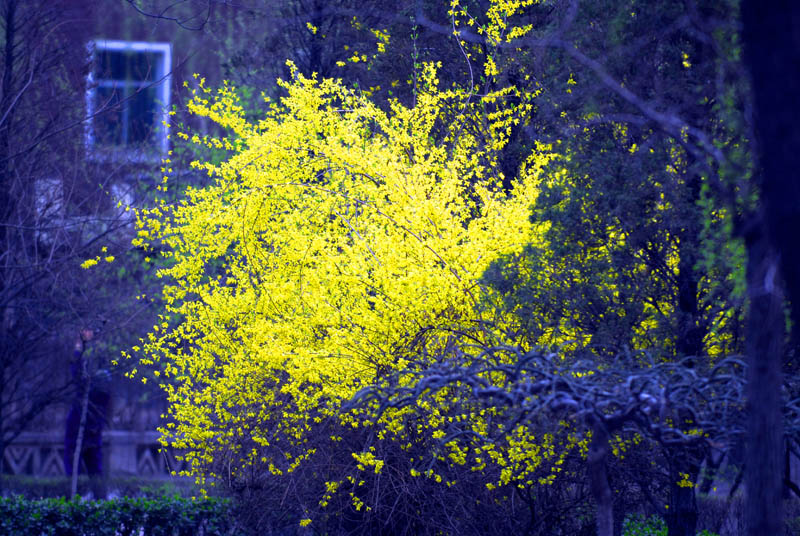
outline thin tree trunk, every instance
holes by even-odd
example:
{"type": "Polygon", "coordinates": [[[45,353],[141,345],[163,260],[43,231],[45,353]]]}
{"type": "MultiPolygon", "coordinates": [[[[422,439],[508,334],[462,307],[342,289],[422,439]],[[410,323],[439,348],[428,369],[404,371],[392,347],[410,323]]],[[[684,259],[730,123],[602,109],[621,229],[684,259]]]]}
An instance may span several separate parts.
{"type": "MultiPolygon", "coordinates": [[[[3,413],[4,406],[2,402],[2,396],[0,396],[0,497],[3,493],[3,483],[2,476],[4,473],[4,455],[6,446],[5,435],[5,421],[3,413]]],[[[6,381],[5,374],[5,365],[2,361],[2,354],[0,354],[0,395],[1,393],[6,381]]],[[[0,309],[0,322],[2,322],[2,312],[0,309]]],[[[0,333],[4,332],[2,326],[0,326],[0,333]]],[[[0,352],[4,352],[1,348],[0,352]]]]}
{"type": "Polygon", "coordinates": [[[695,536],[697,527],[698,513],[694,487],[688,486],[682,486],[677,483],[682,480],[682,476],[678,470],[670,474],[671,481],[669,485],[669,501],[670,507],[665,515],[665,519],[669,536],[695,536]]]}
{"type": "MultiPolygon", "coordinates": [[[[4,248],[9,248],[8,231],[10,220],[14,207],[8,158],[10,154],[10,138],[9,125],[13,116],[13,108],[11,95],[14,89],[13,85],[14,55],[14,41],[16,37],[16,13],[17,5],[16,0],[8,1],[4,11],[1,15],[5,31],[5,40],[3,44],[3,72],[0,81],[0,115],[6,118],[0,125],[0,251],[4,248]]],[[[9,284],[11,277],[7,268],[10,263],[5,261],[4,266],[0,266],[0,301],[9,284]]],[[[5,336],[11,322],[8,313],[9,309],[8,305],[0,308],[0,336],[5,336]]],[[[6,442],[0,437],[0,495],[3,490],[2,479],[6,442]]],[[[3,373],[0,377],[0,392],[6,388],[5,365],[3,362],[3,373]]],[[[0,351],[0,360],[5,360],[7,349],[4,344],[0,351]]],[[[0,414],[0,436],[5,433],[4,423],[0,414]]]]}
{"type": "MultiPolygon", "coordinates": [[[[15,57],[14,52],[16,36],[16,14],[17,4],[16,0],[10,0],[6,5],[2,17],[5,29],[5,40],[3,44],[3,71],[0,80],[0,113],[5,119],[0,125],[0,244],[4,245],[8,232],[5,225],[11,216],[13,209],[13,199],[10,172],[8,158],[10,154],[10,126],[13,115],[13,102],[15,57]]],[[[4,287],[5,280],[0,279],[0,290],[4,287]]]]}
{"type": "Polygon", "coordinates": [[[608,433],[603,422],[598,419],[594,418],[591,424],[592,432],[592,438],[587,457],[587,468],[589,475],[591,493],[596,503],[597,512],[596,514],[597,536],[613,536],[614,523],[613,510],[613,494],[608,480],[607,469],[607,459],[610,451],[608,433]]]}
{"type": "Polygon", "coordinates": [[[80,464],[83,439],[87,420],[89,400],[89,392],[90,386],[89,377],[85,361],[82,363],[81,380],[84,390],[81,402],[81,413],[75,445],[75,450],[73,454],[73,469],[71,478],[70,497],[76,497],[78,488],[78,479],[80,464]]]}
{"type": "Polygon", "coordinates": [[[0,432],[0,497],[4,496],[3,495],[4,489],[4,484],[2,476],[4,473],[4,455],[6,446],[5,442],[2,438],[2,432],[0,432]]]}

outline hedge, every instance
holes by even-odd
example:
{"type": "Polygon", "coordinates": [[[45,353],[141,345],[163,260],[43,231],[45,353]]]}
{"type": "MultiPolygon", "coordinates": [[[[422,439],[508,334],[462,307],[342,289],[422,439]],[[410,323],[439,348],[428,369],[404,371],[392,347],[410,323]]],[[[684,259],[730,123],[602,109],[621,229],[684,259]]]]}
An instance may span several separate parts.
{"type": "Polygon", "coordinates": [[[0,535],[7,536],[136,536],[141,535],[150,536],[228,536],[236,533],[230,500],[209,497],[197,499],[183,498],[176,495],[172,497],[150,498],[122,498],[104,501],[90,501],[79,499],[67,500],[63,498],[31,500],[18,496],[10,498],[0,498],[0,535]]]}

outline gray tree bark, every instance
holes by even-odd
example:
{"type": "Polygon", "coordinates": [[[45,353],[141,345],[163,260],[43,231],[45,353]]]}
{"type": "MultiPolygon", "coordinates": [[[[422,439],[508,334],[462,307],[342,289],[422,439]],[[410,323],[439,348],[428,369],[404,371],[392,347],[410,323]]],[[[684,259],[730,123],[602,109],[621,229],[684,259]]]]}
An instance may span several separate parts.
{"type": "Polygon", "coordinates": [[[748,384],[748,443],[745,480],[747,490],[746,513],[748,535],[780,534],[784,531],[782,502],[783,438],[781,407],[782,371],[785,338],[784,291],[791,307],[796,333],[800,322],[800,253],[795,236],[800,226],[800,103],[797,96],[800,92],[800,4],[790,0],[780,0],[766,4],[753,0],[742,0],[742,37],[746,63],[751,75],[754,118],[754,144],[761,208],[746,237],[748,249],[748,290],[750,298],[747,351],[749,359],[748,384]]]}
{"type": "Polygon", "coordinates": [[[75,498],[78,488],[78,478],[80,467],[81,453],[83,446],[83,439],[85,431],[88,412],[89,400],[90,380],[85,360],[82,363],[81,378],[82,388],[83,390],[81,404],[81,413],[73,457],[73,469],[71,477],[70,496],[75,498]]]}

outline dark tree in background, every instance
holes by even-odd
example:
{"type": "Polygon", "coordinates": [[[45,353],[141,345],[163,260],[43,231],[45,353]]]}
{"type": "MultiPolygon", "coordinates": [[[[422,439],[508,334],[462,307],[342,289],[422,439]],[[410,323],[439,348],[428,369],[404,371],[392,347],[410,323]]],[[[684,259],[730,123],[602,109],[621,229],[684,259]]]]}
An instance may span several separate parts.
{"type": "MultiPolygon", "coordinates": [[[[670,363],[670,378],[700,374],[715,359],[745,351],[749,356],[747,485],[749,534],[779,534],[782,530],[783,421],[781,373],[795,372],[800,327],[800,182],[795,178],[800,168],[800,5],[784,0],[767,8],[752,0],[734,0],[594,1],[561,0],[530,5],[520,17],[535,30],[512,43],[494,46],[472,29],[463,26],[457,43],[445,1],[417,1],[401,5],[387,0],[314,0],[222,2],[211,0],[125,0],[131,15],[218,37],[220,59],[235,85],[276,94],[275,78],[289,73],[283,61],[291,58],[303,73],[344,79],[381,102],[393,96],[410,105],[420,90],[416,76],[422,61],[440,61],[443,87],[455,83],[479,93],[510,83],[529,93],[542,91],[529,118],[515,128],[496,177],[510,178],[535,142],[551,143],[557,153],[531,218],[549,226],[545,241],[495,265],[484,278],[506,298],[503,306],[518,312],[521,327],[515,342],[525,348],[551,334],[558,343],[568,334],[591,343],[576,345],[576,353],[609,368],[608,392],[626,376],[617,359],[630,347],[644,349],[670,363]],[[793,327],[788,346],[784,308],[788,299],[793,327]],[[483,66],[491,56],[500,74],[486,77],[483,66]],[[752,74],[752,114],[748,113],[751,94],[744,67],[752,74]],[[736,264],[746,257],[748,265],[746,279],[736,264]],[[740,26],[746,62],[740,63],[740,26]],[[754,131],[753,159],[747,147],[754,131]]],[[[66,382],[52,381],[53,360],[66,359],[75,328],[92,323],[94,311],[104,308],[110,329],[120,329],[121,303],[141,292],[154,266],[136,260],[128,283],[118,280],[116,266],[89,275],[77,266],[120,237],[116,231],[125,225],[100,193],[114,179],[86,160],[84,95],[90,62],[85,47],[98,3],[75,0],[0,0],[0,472],[3,450],[44,408],[65,396],[66,382]],[[91,289],[90,278],[104,281],[91,289]]],[[[435,512],[458,509],[468,521],[485,483],[476,475],[455,474],[463,484],[451,490],[412,480],[398,464],[398,493],[373,489],[382,502],[370,525],[344,501],[340,505],[342,527],[367,531],[386,525],[411,532],[430,528],[435,512]]],[[[681,473],[696,480],[708,449],[679,442],[662,448],[668,463],[647,474],[667,482],[669,509],[661,510],[672,535],[694,535],[697,522],[695,488],[676,486],[681,473]]],[[[238,490],[279,511],[288,489],[298,503],[316,503],[322,463],[303,467],[292,480],[253,480],[265,488],[238,490]]],[[[531,530],[557,508],[566,517],[586,496],[571,497],[567,489],[535,487],[507,492],[531,510],[531,530]]],[[[521,526],[513,505],[492,509],[487,499],[476,534],[492,526],[492,515],[505,516],[511,533],[521,526]]],[[[601,492],[606,532],[619,505],[607,486],[616,485],[613,476],[601,492]]],[[[621,401],[639,411],[655,411],[656,404],[632,391],[621,401]]],[[[597,445],[603,459],[592,468],[601,475],[610,459],[607,442],[597,445]]],[[[319,439],[331,466],[340,447],[319,439]]],[[[391,445],[382,445],[387,459],[404,455],[391,445]]],[[[369,439],[353,431],[348,449],[369,439]]],[[[472,2],[479,20],[486,2],[472,2]]],[[[590,395],[573,399],[589,407],[590,395]]],[[[678,419],[693,410],[685,403],[678,419]]],[[[586,484],[575,477],[573,490],[586,484]]]]}
{"type": "Polygon", "coordinates": [[[749,231],[749,280],[751,304],[748,352],[750,357],[749,402],[750,420],[746,480],[748,495],[747,507],[748,529],[750,535],[777,534],[782,530],[782,464],[781,451],[783,439],[781,408],[784,325],[784,296],[789,301],[794,333],[791,351],[795,352],[800,315],[800,248],[797,241],[800,224],[800,105],[797,97],[800,92],[800,5],[790,1],[775,2],[768,6],[752,0],[742,0],[743,41],[746,61],[751,74],[754,109],[753,121],[757,172],[761,188],[761,210],[755,216],[749,231]]]}
{"type": "Polygon", "coordinates": [[[445,88],[453,83],[467,84],[472,75],[475,90],[482,90],[480,70],[481,55],[473,55],[471,66],[453,36],[446,4],[433,0],[399,3],[388,0],[293,0],[278,2],[266,0],[220,3],[213,0],[189,0],[178,2],[171,0],[126,0],[132,16],[148,17],[155,24],[171,24],[182,31],[202,33],[216,42],[216,50],[226,78],[237,86],[271,94],[277,90],[276,78],[288,78],[290,72],[285,62],[290,59],[305,76],[314,73],[319,77],[341,78],[371,95],[378,104],[393,96],[408,104],[412,102],[416,86],[416,73],[425,61],[441,62],[439,76],[445,88]]]}
{"type": "MultiPolygon", "coordinates": [[[[109,193],[123,163],[101,169],[88,155],[86,143],[86,84],[91,61],[87,46],[92,37],[95,4],[78,0],[1,0],[0,5],[0,472],[5,447],[54,404],[70,395],[68,367],[71,344],[79,327],[96,327],[103,312],[111,320],[97,347],[109,344],[111,331],[124,327],[121,318],[131,313],[119,304],[130,302],[143,289],[120,285],[117,268],[93,275],[80,267],[82,261],[98,254],[104,246],[109,257],[116,252],[115,241],[125,241],[118,231],[129,224],[122,210],[113,206],[109,193]]],[[[97,115],[108,111],[102,102],[95,111],[97,115]]]]}
{"type": "MultiPolygon", "coordinates": [[[[174,22],[202,30],[233,26],[246,35],[271,24],[246,46],[222,42],[232,80],[269,91],[274,77],[284,73],[283,58],[292,58],[302,72],[343,78],[378,97],[397,96],[409,103],[416,92],[413,73],[421,60],[442,60],[445,85],[454,82],[479,92],[510,82],[530,93],[541,91],[531,116],[514,130],[502,171],[508,178],[518,171],[520,157],[537,142],[551,143],[561,157],[551,164],[551,180],[543,185],[531,217],[548,226],[545,242],[494,266],[485,279],[504,294],[506,307],[519,311],[521,343],[541,342],[548,333],[558,342],[568,335],[586,343],[579,353],[608,365],[629,347],[647,349],[661,358],[682,363],[689,375],[723,356],[747,352],[751,358],[749,392],[752,425],[747,465],[751,530],[758,534],[777,533],[781,526],[780,493],[782,468],[781,365],[786,356],[783,285],[797,326],[800,279],[793,237],[800,226],[796,203],[800,186],[792,178],[800,152],[796,147],[798,77],[792,75],[798,65],[797,8],[787,4],[767,11],[746,0],[739,18],[739,0],[593,1],[564,0],[530,5],[519,18],[534,31],[510,43],[494,46],[472,28],[460,26],[459,44],[452,38],[454,27],[440,2],[419,2],[402,7],[377,0],[365,2],[302,0],[280,3],[254,1],[223,13],[207,0],[188,2],[194,11],[174,22]],[[751,106],[739,39],[741,21],[756,98],[751,106]],[[748,147],[753,117],[758,140],[756,171],[748,147]],[[384,53],[376,54],[379,39],[370,29],[385,29],[391,37],[384,53]],[[485,76],[483,67],[490,55],[501,71],[496,77],[485,76]]],[[[663,511],[671,535],[694,535],[698,517],[694,488],[676,486],[680,473],[698,477],[705,450],[678,446],[669,451],[669,509],[663,511]]],[[[130,2],[137,10],[155,18],[170,18],[172,1],[130,2]]],[[[483,2],[465,3],[481,24],[483,2]]]]}
{"type": "Polygon", "coordinates": [[[64,218],[66,204],[81,205],[84,201],[73,189],[81,184],[84,174],[81,163],[82,108],[75,101],[76,89],[82,86],[87,66],[86,52],[68,46],[68,32],[80,32],[80,20],[86,20],[87,11],[76,2],[64,2],[5,0],[0,3],[0,201],[0,461],[5,448],[46,406],[59,399],[67,384],[45,372],[53,369],[53,360],[68,353],[58,347],[59,327],[76,312],[59,305],[74,304],[78,288],[75,274],[85,241],[80,221],[71,222],[64,218]]]}
{"type": "MultiPolygon", "coordinates": [[[[732,55],[736,36],[735,2],[683,1],[659,2],[562,2],[553,9],[535,6],[530,14],[538,31],[518,43],[538,59],[524,66],[545,89],[525,134],[551,144],[561,156],[552,162],[531,216],[545,228],[545,240],[496,265],[485,278],[506,296],[506,308],[518,311],[528,342],[562,344],[566,337],[586,357],[610,367],[627,348],[637,348],[700,369],[722,356],[743,351],[742,322],[745,298],[740,255],[731,229],[739,210],[729,172],[726,155],[714,146],[733,147],[745,143],[742,131],[731,127],[744,93],[736,78],[741,69],[732,55]]],[[[677,485],[681,474],[698,475],[708,451],[676,445],[669,448],[670,463],[664,467],[669,484],[668,507],[662,511],[671,535],[695,535],[698,511],[694,488],[677,485]]]]}

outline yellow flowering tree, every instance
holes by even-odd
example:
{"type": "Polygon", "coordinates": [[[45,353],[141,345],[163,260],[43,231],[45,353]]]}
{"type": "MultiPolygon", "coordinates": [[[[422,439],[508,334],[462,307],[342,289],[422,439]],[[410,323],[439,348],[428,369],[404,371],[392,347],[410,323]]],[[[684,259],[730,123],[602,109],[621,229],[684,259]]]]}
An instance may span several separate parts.
{"type": "MultiPolygon", "coordinates": [[[[227,155],[222,161],[193,163],[213,184],[205,189],[190,189],[182,202],[161,204],[140,214],[137,246],[162,250],[167,312],[136,352],[163,382],[171,404],[164,430],[166,442],[184,449],[193,474],[234,483],[298,474],[320,483],[316,499],[303,496],[305,511],[330,505],[344,496],[354,511],[364,513],[381,501],[381,476],[395,471],[453,488],[472,478],[482,490],[547,488],[561,473],[573,476],[593,429],[595,444],[606,454],[614,441],[634,441],[625,429],[586,417],[597,405],[553,420],[550,406],[526,399],[524,387],[545,373],[554,392],[562,375],[586,391],[586,399],[626,381],[615,359],[627,344],[639,349],[655,346],[677,356],[716,351],[715,360],[736,346],[726,324],[730,303],[706,311],[700,297],[728,289],[698,277],[700,254],[691,234],[712,208],[700,185],[709,183],[694,153],[704,148],[702,132],[678,130],[654,110],[641,105],[599,65],[560,38],[547,40],[551,25],[533,23],[553,11],[540,2],[495,0],[486,12],[474,15],[456,0],[448,13],[460,52],[483,83],[466,91],[439,89],[433,65],[420,72],[413,109],[391,100],[379,106],[339,82],[294,74],[278,103],[266,100],[263,119],[249,120],[232,87],[197,89],[188,109],[216,123],[228,136],[179,133],[183,140],[227,155]],[[564,130],[581,133],[553,155],[551,146],[514,147],[523,153],[518,175],[510,176],[503,151],[544,107],[532,102],[542,86],[527,63],[534,49],[558,49],[582,67],[563,79],[565,98],[544,93],[564,130]],[[624,123],[630,114],[596,111],[585,108],[574,97],[592,86],[592,76],[647,121],[624,123]],[[595,369],[567,360],[552,360],[524,371],[519,357],[541,344],[604,359],[595,369]],[[617,196],[618,177],[642,182],[617,196]],[[529,90],[494,89],[513,78],[529,90]],[[489,404],[475,393],[476,386],[498,396],[489,404]],[[619,174],[595,176],[610,161],[619,174]],[[631,217],[644,207],[651,211],[645,220],[631,217]],[[581,159],[597,147],[598,161],[581,159]]],[[[690,443],[705,442],[695,419],[675,426],[665,421],[657,434],[688,434],[690,443]]],[[[655,410],[650,399],[633,390],[631,415],[655,410]]],[[[595,12],[566,15],[563,30],[595,12]]],[[[609,490],[604,526],[611,527],[609,490]]],[[[407,516],[424,516],[418,502],[407,516]]],[[[607,454],[594,465],[605,473],[607,454]]]]}
{"type": "MultiPolygon", "coordinates": [[[[438,89],[434,65],[421,72],[424,86],[413,109],[390,100],[385,110],[336,81],[294,76],[280,102],[268,102],[263,120],[249,123],[232,87],[213,91],[200,85],[188,107],[193,113],[213,120],[229,133],[223,138],[180,133],[185,140],[229,152],[222,163],[194,162],[196,169],[212,178],[213,186],[191,190],[175,205],[164,202],[139,214],[137,246],[161,251],[166,313],[137,350],[140,362],[162,380],[171,405],[163,432],[166,443],[186,450],[185,459],[198,477],[241,479],[256,468],[280,476],[296,471],[317,453],[321,435],[327,443],[347,442],[353,431],[371,425],[374,439],[345,454],[347,469],[328,480],[321,501],[324,506],[343,487],[358,488],[354,472],[380,473],[385,461],[375,453],[375,439],[393,440],[411,461],[412,443],[441,439],[450,419],[472,420],[475,434],[493,437],[490,415],[474,407],[454,416],[445,395],[426,406],[388,411],[374,425],[370,408],[341,409],[362,387],[407,381],[401,371],[424,355],[434,362],[456,338],[468,338],[478,347],[490,344],[514,326],[491,306],[492,293],[479,282],[490,263],[501,256],[517,253],[537,236],[528,216],[541,169],[550,157],[544,146],[530,155],[510,190],[504,190],[496,163],[512,124],[529,111],[531,98],[506,90],[482,96],[438,89]]],[[[551,481],[554,475],[533,476],[543,462],[560,460],[580,439],[564,436],[563,446],[552,434],[539,437],[521,428],[510,431],[503,447],[472,446],[481,473],[494,462],[495,486],[517,479],[551,481]]],[[[452,442],[438,461],[461,466],[466,462],[466,446],[452,442]]],[[[409,472],[440,483],[448,478],[419,459],[409,472]]],[[[370,507],[353,491],[351,502],[357,510],[370,507]]]]}

